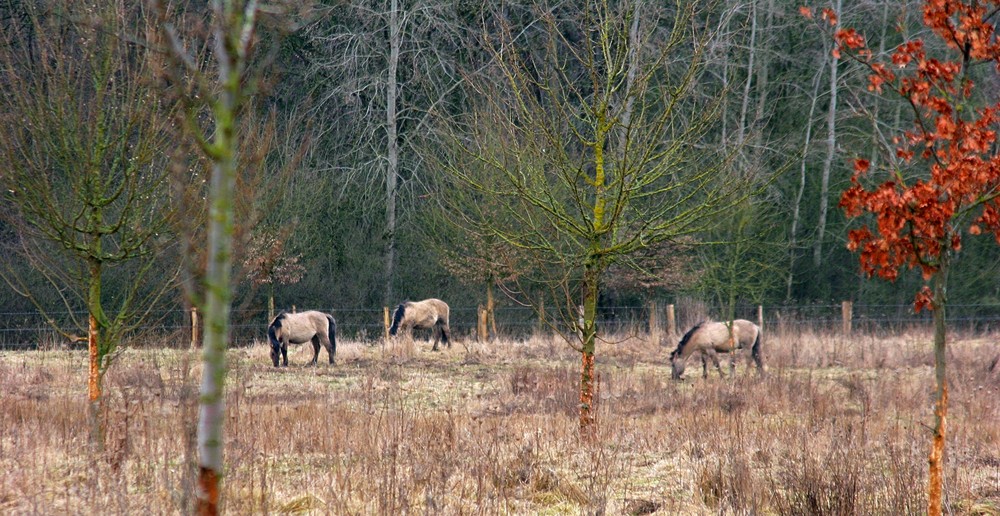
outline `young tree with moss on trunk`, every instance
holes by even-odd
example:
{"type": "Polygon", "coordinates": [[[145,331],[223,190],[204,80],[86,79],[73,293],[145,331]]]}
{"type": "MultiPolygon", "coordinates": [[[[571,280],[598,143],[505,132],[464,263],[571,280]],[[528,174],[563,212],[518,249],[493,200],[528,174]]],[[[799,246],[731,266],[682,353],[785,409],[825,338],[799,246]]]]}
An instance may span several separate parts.
{"type": "Polygon", "coordinates": [[[17,231],[16,256],[24,260],[61,298],[71,320],[63,320],[37,298],[38,283],[32,283],[17,264],[4,264],[0,273],[15,290],[30,298],[49,323],[71,339],[89,342],[89,394],[92,443],[100,450],[104,439],[99,414],[102,398],[102,379],[118,350],[124,334],[141,324],[177,276],[154,269],[163,246],[173,242],[168,235],[173,210],[166,202],[168,165],[161,149],[169,146],[174,107],[153,95],[148,52],[131,33],[153,23],[139,10],[122,1],[95,7],[64,4],[43,5],[25,2],[23,16],[2,26],[0,109],[9,122],[0,136],[0,156],[5,164],[1,174],[4,221],[17,231]],[[129,281],[108,292],[106,275],[110,267],[130,274],[129,281]],[[76,320],[73,313],[83,306],[88,312],[87,322],[76,320]]]}
{"type": "Polygon", "coordinates": [[[638,2],[615,4],[596,0],[581,10],[561,12],[557,6],[543,12],[538,31],[514,29],[497,16],[498,37],[489,43],[494,65],[482,78],[473,78],[475,106],[461,128],[472,136],[460,140],[480,166],[468,167],[458,158],[447,172],[461,187],[498,200],[502,216],[480,217],[478,228],[532,255],[542,270],[556,271],[554,281],[570,294],[564,313],[573,315],[570,324],[575,326],[576,305],[583,304],[581,333],[574,347],[581,354],[580,392],[580,427],[587,432],[595,420],[594,404],[596,325],[599,295],[607,267],[651,245],[691,234],[751,192],[752,174],[726,176],[725,157],[695,150],[718,113],[718,97],[705,106],[705,92],[694,95],[703,67],[702,54],[711,35],[700,32],[694,4],[683,4],[671,10],[638,2]],[[544,50],[533,56],[521,37],[534,37],[544,50]]]}
{"type": "MultiPolygon", "coordinates": [[[[211,5],[211,34],[193,36],[194,41],[203,36],[210,43],[211,57],[215,65],[214,74],[200,68],[198,57],[189,54],[182,35],[172,23],[164,23],[165,38],[170,48],[171,64],[165,75],[184,106],[186,127],[211,167],[207,201],[208,205],[206,259],[205,273],[201,281],[204,294],[201,304],[204,316],[203,363],[197,436],[199,470],[196,509],[199,514],[219,514],[221,507],[221,481],[223,474],[223,451],[224,389],[227,368],[225,355],[229,340],[232,293],[232,277],[236,206],[237,176],[241,112],[247,106],[254,84],[249,78],[251,54],[257,39],[259,7],[256,1],[212,0],[211,5]]],[[[158,9],[165,19],[169,14],[161,4],[158,9]]]]}
{"type": "MultiPolygon", "coordinates": [[[[834,35],[838,45],[834,53],[844,52],[869,69],[868,91],[900,96],[910,108],[913,126],[895,137],[878,170],[872,170],[870,159],[857,158],[850,187],[842,193],[840,204],[848,216],[868,219],[875,223],[849,231],[848,248],[859,252],[862,271],[892,281],[904,267],[919,268],[926,283],[915,300],[915,310],[933,310],[935,399],[931,449],[928,462],[928,515],[942,514],[943,468],[948,403],[946,310],[949,272],[965,235],[989,233],[1000,243],[1000,156],[997,152],[997,132],[1000,128],[1000,106],[993,89],[976,89],[977,70],[992,74],[1000,67],[1000,42],[995,27],[1000,1],[928,0],[923,5],[923,22],[933,43],[920,38],[907,39],[891,53],[891,64],[869,51],[864,37],[852,28],[837,30],[834,35]]],[[[831,25],[837,25],[835,13],[824,9],[823,18],[831,25]]],[[[810,9],[802,8],[803,15],[812,16],[810,9]]]]}

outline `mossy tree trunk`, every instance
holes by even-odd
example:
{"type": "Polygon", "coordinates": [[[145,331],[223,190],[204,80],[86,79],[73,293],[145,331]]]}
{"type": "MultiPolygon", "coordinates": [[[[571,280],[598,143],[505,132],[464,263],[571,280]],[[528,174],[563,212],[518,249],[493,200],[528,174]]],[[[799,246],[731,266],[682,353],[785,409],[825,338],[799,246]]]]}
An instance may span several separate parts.
{"type": "Polygon", "coordinates": [[[204,293],[202,310],[204,325],[202,352],[202,376],[200,388],[197,441],[199,467],[195,509],[198,514],[212,515],[221,513],[221,496],[224,471],[223,442],[225,406],[224,397],[227,368],[226,351],[229,342],[232,293],[231,285],[235,223],[239,113],[245,104],[251,81],[244,75],[255,36],[258,7],[256,1],[213,0],[211,6],[213,15],[212,30],[213,56],[217,70],[216,85],[210,87],[212,80],[197,66],[198,60],[187,54],[174,27],[170,24],[164,25],[171,44],[174,78],[195,77],[197,87],[192,95],[181,94],[188,109],[187,127],[203,154],[212,163],[207,200],[209,210],[207,222],[206,267],[202,285],[204,293]],[[199,126],[200,115],[207,106],[211,116],[211,129],[204,129],[199,126]]]}

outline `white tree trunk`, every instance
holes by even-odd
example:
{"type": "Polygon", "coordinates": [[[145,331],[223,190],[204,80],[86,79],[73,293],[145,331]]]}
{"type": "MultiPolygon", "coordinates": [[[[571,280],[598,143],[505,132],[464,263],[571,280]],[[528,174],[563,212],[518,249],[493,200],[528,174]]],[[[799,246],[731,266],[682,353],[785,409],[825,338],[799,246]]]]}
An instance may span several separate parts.
{"type": "Polygon", "coordinates": [[[401,24],[397,0],[391,0],[389,20],[389,39],[390,51],[387,76],[386,109],[387,153],[386,188],[386,248],[384,260],[384,288],[385,304],[391,304],[394,297],[392,289],[394,271],[396,244],[396,206],[399,165],[397,127],[398,123],[396,110],[398,81],[397,74],[402,35],[401,24]]]}
{"type": "MultiPolygon", "coordinates": [[[[748,57],[742,102],[741,103],[740,114],[737,127],[737,146],[742,147],[746,137],[747,115],[749,108],[749,103],[751,88],[752,87],[756,53],[757,24],[756,17],[756,2],[750,2],[750,12],[749,16],[751,26],[748,57]]],[[[742,149],[740,149],[740,155],[743,155],[742,149]]]]}
{"type": "Polygon", "coordinates": [[[801,204],[806,185],[806,175],[813,122],[813,118],[818,101],[820,87],[825,59],[823,64],[818,68],[813,80],[813,87],[810,108],[807,120],[800,164],[800,172],[798,189],[793,207],[792,221],[789,238],[789,267],[786,279],[786,301],[790,301],[792,297],[792,288],[794,276],[794,269],[797,252],[797,233],[800,222],[801,204]]]}
{"type": "Polygon", "coordinates": [[[234,230],[234,203],[236,184],[236,158],[237,142],[236,117],[242,93],[242,74],[255,23],[256,3],[251,1],[246,7],[216,0],[213,4],[215,23],[215,56],[218,64],[220,88],[212,105],[215,130],[208,154],[213,163],[209,192],[209,206],[206,274],[204,280],[205,289],[203,363],[197,438],[200,471],[197,497],[199,514],[218,514],[220,510],[221,479],[223,472],[223,427],[225,411],[224,392],[226,365],[225,354],[230,331],[232,250],[234,230]]]}
{"type": "MultiPolygon", "coordinates": [[[[761,32],[763,37],[758,38],[760,47],[756,75],[756,86],[758,97],[754,119],[754,126],[761,127],[767,114],[769,76],[770,54],[768,47],[770,41],[768,37],[772,32],[774,7],[774,0],[768,0],[764,26],[761,32]]],[[[764,131],[757,130],[752,133],[753,141],[752,145],[755,156],[759,156],[763,151],[764,147],[763,137],[764,131]]]]}
{"type": "MultiPolygon", "coordinates": [[[[820,267],[822,259],[822,253],[829,203],[829,187],[831,171],[834,158],[836,154],[836,123],[838,80],[838,58],[830,56],[830,98],[827,116],[827,155],[824,161],[821,182],[819,213],[816,235],[813,251],[813,266],[820,267]]],[[[835,12],[839,20],[842,9],[842,0],[837,0],[835,7],[835,12]]]]}

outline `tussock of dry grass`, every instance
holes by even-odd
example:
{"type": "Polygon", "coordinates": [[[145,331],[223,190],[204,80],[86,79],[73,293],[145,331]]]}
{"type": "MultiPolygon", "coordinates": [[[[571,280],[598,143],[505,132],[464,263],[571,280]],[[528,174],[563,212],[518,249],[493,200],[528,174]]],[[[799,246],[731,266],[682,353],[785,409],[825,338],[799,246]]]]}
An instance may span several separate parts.
{"type": "MultiPolygon", "coordinates": [[[[577,424],[578,355],[557,339],[541,338],[490,343],[460,342],[435,354],[427,341],[400,339],[383,346],[340,341],[335,365],[305,366],[312,356],[311,345],[290,348],[288,368],[272,368],[266,344],[229,352],[224,494],[227,513],[236,514],[509,514],[721,514],[922,514],[931,389],[930,335],[915,334],[880,338],[777,331],[766,336],[768,373],[763,379],[740,364],[736,378],[720,380],[714,370],[706,381],[692,363],[683,382],[671,382],[666,357],[672,347],[638,333],[608,337],[598,345],[598,428],[595,440],[580,440],[577,424]]],[[[81,513],[190,513],[199,358],[195,352],[143,348],[125,352],[106,377],[105,451],[90,453],[85,402],[85,354],[66,351],[0,353],[0,479],[0,512],[22,514],[81,513]]],[[[996,514],[1000,499],[1000,377],[988,367],[1000,350],[990,338],[954,342],[950,357],[951,402],[946,480],[949,509],[956,514],[996,514]]]]}

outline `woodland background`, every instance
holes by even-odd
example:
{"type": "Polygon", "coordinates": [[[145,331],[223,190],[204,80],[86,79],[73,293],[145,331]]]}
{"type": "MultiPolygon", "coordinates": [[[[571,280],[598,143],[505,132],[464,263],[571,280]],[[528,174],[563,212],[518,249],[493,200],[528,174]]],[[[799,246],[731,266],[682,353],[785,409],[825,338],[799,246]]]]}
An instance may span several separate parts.
{"type": "MultiPolygon", "coordinates": [[[[546,48],[542,19],[557,19],[571,41],[574,23],[588,14],[587,2],[384,1],[314,2],[295,6],[292,25],[262,22],[252,70],[264,80],[244,118],[233,314],[252,321],[266,313],[270,295],[276,306],[376,311],[404,300],[439,297],[460,308],[484,303],[488,285],[498,286],[500,306],[547,299],[553,292],[531,282],[530,267],[495,275],[476,265],[477,242],[448,221],[459,219],[452,200],[462,195],[439,167],[455,143],[440,121],[467,115],[478,106],[472,84],[501,83],[487,48],[501,22],[509,26],[523,60],[542,59],[546,48]]],[[[706,163],[723,155],[727,167],[758,178],[753,195],[697,232],[645,251],[639,263],[614,263],[600,294],[602,307],[643,306],[650,301],[704,303],[713,316],[732,298],[747,305],[838,305],[842,299],[870,305],[909,305],[922,280],[913,270],[891,283],[866,280],[858,271],[857,258],[844,247],[849,222],[837,205],[856,157],[876,160],[891,145],[880,137],[912,125],[906,108],[867,91],[866,71],[848,60],[833,60],[830,37],[799,11],[799,3],[776,0],[745,2],[726,0],[698,6],[691,32],[709,36],[694,88],[696,97],[678,113],[678,125],[699,108],[697,95],[720,102],[717,119],[692,144],[706,163]]],[[[181,271],[200,259],[198,223],[205,215],[203,200],[207,168],[170,129],[178,118],[174,109],[136,111],[163,120],[146,166],[162,176],[144,194],[166,221],[146,238],[141,255],[155,257],[137,292],[149,294],[134,310],[180,310],[188,306],[181,271]],[[166,285],[166,295],[150,295],[166,285]]],[[[24,230],[23,221],[5,207],[0,222],[0,259],[11,282],[0,283],[0,307],[10,312],[77,310],[84,307],[85,270],[70,258],[65,246],[24,230]]],[[[5,91],[33,91],[43,60],[74,62],[87,55],[47,55],[33,37],[86,18],[72,3],[7,0],[0,3],[5,91]]],[[[967,239],[951,273],[950,303],[989,313],[1000,303],[999,249],[987,237],[967,239]]],[[[871,48],[885,52],[899,44],[899,32],[917,35],[922,28],[917,1],[858,1],[839,7],[841,24],[866,33],[871,48]]],[[[15,159],[29,114],[8,94],[0,106],[6,160],[15,159]]],[[[146,38],[155,22],[144,5],[119,4],[122,32],[140,49],[154,46],[146,38]]],[[[64,103],[63,120],[86,120],[86,111],[100,105],[93,88],[69,86],[48,96],[64,103]]],[[[126,261],[105,271],[102,296],[113,303],[131,295],[138,267],[126,261]]],[[[125,80],[151,88],[158,87],[152,69],[125,66],[149,58],[143,51],[108,54],[126,63],[116,68],[125,80]]],[[[79,144],[73,133],[88,125],[66,122],[59,131],[47,127],[54,148],[79,144]]],[[[642,1],[643,23],[666,23],[674,6],[642,1]]],[[[1000,92],[1000,78],[991,66],[974,70],[979,92],[1000,92]]],[[[71,181],[72,167],[53,152],[45,159],[53,181],[71,181]]],[[[180,4],[176,12],[191,25],[203,24],[208,12],[199,3],[180,4]]],[[[681,63],[695,59],[693,47],[679,46],[669,58],[681,63]]],[[[76,76],[84,85],[94,68],[85,68],[76,76]]],[[[652,49],[664,43],[654,38],[646,42],[652,49]]],[[[703,166],[696,157],[684,166],[703,166]]],[[[110,235],[106,246],[121,245],[110,235]]],[[[17,188],[5,182],[8,196],[17,188]]]]}

